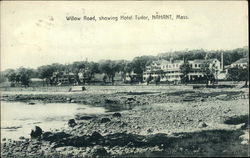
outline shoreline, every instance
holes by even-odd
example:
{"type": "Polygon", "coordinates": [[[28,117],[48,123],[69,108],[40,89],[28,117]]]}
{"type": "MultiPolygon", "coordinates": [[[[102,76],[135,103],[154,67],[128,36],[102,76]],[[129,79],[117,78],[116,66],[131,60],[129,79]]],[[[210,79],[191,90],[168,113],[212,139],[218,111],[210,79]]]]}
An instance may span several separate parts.
{"type": "Polygon", "coordinates": [[[182,156],[209,156],[218,154],[222,156],[245,156],[249,155],[248,150],[249,135],[248,131],[249,127],[248,119],[249,104],[247,98],[242,98],[243,94],[248,94],[242,90],[231,89],[175,90],[160,90],[155,87],[155,90],[151,89],[145,92],[145,89],[129,90],[125,91],[121,90],[114,91],[112,89],[99,90],[99,93],[85,91],[81,93],[76,93],[62,94],[50,92],[50,94],[18,94],[11,92],[2,92],[2,101],[20,101],[28,103],[33,102],[35,107],[36,102],[50,103],[55,102],[61,103],[63,102],[96,105],[127,106],[133,109],[119,112],[116,117],[113,112],[95,117],[80,116],[76,117],[72,116],[75,121],[76,125],[65,129],[60,129],[53,131],[43,131],[42,135],[37,138],[14,141],[5,140],[2,145],[2,156],[11,157],[33,157],[37,156],[50,157],[88,157],[109,156],[113,157],[122,156],[182,156]],[[232,124],[224,122],[230,119],[241,120],[232,124]],[[185,140],[190,143],[182,142],[185,140]],[[210,135],[211,139],[206,136],[210,135]],[[194,144],[192,148],[190,144],[194,144]],[[240,148],[245,150],[240,151],[240,148]]]}

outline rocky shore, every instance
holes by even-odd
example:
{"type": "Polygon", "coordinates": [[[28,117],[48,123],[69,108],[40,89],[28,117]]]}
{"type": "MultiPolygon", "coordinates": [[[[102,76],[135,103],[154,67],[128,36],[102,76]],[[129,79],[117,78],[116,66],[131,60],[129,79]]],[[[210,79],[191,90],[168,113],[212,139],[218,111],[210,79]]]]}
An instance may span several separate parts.
{"type": "Polygon", "coordinates": [[[31,92],[27,93],[23,92],[8,92],[3,91],[1,97],[1,101],[19,101],[23,102],[32,103],[36,101],[46,103],[66,103],[64,102],[73,103],[77,103],[93,105],[106,105],[104,104],[119,106],[130,106],[150,105],[158,103],[170,103],[195,102],[203,101],[224,100],[232,100],[244,98],[245,99],[249,98],[248,89],[238,90],[240,89],[186,89],[169,89],[165,88],[157,89],[158,88],[150,89],[145,89],[141,88],[129,90],[130,88],[111,89],[103,89],[93,88],[91,87],[85,91],[76,93],[72,92],[64,92],[66,93],[58,92],[46,92],[48,93],[31,92]]]}
{"type": "Polygon", "coordinates": [[[249,134],[249,123],[248,119],[249,111],[248,92],[240,90],[208,90],[200,90],[162,91],[136,91],[101,93],[89,93],[85,92],[81,93],[43,94],[27,94],[3,93],[1,99],[5,101],[21,101],[29,103],[43,102],[47,103],[52,102],[59,102],[80,103],[98,105],[128,106],[132,109],[115,113],[113,112],[97,116],[90,115],[72,116],[72,119],[68,121],[69,128],[63,128],[52,131],[44,131],[37,126],[31,134],[31,138],[20,137],[20,140],[7,140],[2,137],[1,152],[2,157],[101,157],[166,156],[248,156],[249,134]]]}

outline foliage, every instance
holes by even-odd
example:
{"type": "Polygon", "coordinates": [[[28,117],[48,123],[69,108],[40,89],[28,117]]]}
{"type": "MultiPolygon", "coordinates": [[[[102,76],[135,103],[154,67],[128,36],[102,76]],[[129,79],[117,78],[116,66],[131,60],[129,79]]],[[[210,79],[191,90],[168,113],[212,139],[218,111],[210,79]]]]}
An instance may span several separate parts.
{"type": "Polygon", "coordinates": [[[184,62],[180,67],[180,72],[182,73],[181,77],[181,81],[186,84],[187,84],[188,80],[188,74],[190,73],[191,69],[191,67],[189,63],[188,62],[184,62]]]}
{"type": "Polygon", "coordinates": [[[244,68],[239,66],[236,66],[228,69],[228,74],[227,78],[230,80],[235,81],[247,81],[245,82],[249,81],[249,73],[248,68],[244,68]]]}
{"type": "Polygon", "coordinates": [[[140,57],[136,57],[132,60],[131,65],[132,65],[132,69],[134,72],[135,73],[139,75],[140,75],[140,79],[142,82],[142,75],[146,68],[146,66],[150,65],[153,61],[157,59],[155,56],[142,56],[140,57]]]}
{"type": "MultiPolygon", "coordinates": [[[[208,59],[216,58],[221,61],[221,53],[225,54],[224,55],[224,64],[229,65],[234,62],[242,58],[248,57],[248,47],[239,48],[232,50],[225,50],[209,51],[201,49],[193,50],[188,50],[178,51],[172,52],[162,53],[157,56],[143,56],[135,57],[132,61],[122,60],[104,60],[97,62],[77,61],[67,65],[55,63],[48,65],[41,66],[36,69],[20,68],[15,70],[11,69],[6,70],[3,72],[1,72],[0,81],[2,82],[7,79],[12,83],[16,85],[20,84],[28,86],[31,78],[39,78],[43,79],[47,83],[54,84],[58,83],[58,79],[64,75],[70,74],[72,81],[72,72],[74,75],[74,81],[81,82],[79,78],[79,73],[84,73],[83,80],[87,82],[93,80],[96,73],[105,74],[104,80],[106,81],[107,79],[113,83],[116,73],[120,73],[123,81],[124,79],[125,81],[126,75],[131,76],[131,82],[136,81],[142,81],[143,72],[145,71],[146,67],[156,60],[162,58],[160,59],[170,60],[171,57],[174,60],[181,60],[208,59]],[[138,75],[131,75],[132,72],[138,75]]],[[[239,68],[233,68],[229,70],[228,79],[233,80],[248,80],[248,73],[246,69],[242,69],[238,67],[239,68]]],[[[204,64],[202,70],[205,77],[200,80],[204,80],[214,82],[215,80],[216,69],[212,68],[209,68],[209,64],[204,64]]],[[[181,76],[183,84],[188,82],[188,73],[192,70],[188,63],[184,63],[180,68],[183,75],[181,76]]],[[[145,81],[149,82],[152,80],[150,77],[145,81]]]]}
{"type": "Polygon", "coordinates": [[[151,73],[146,79],[147,85],[148,85],[153,78],[151,75],[151,73]]]}
{"type": "Polygon", "coordinates": [[[225,65],[229,65],[238,60],[242,58],[248,57],[249,55],[248,47],[242,47],[244,48],[239,48],[231,50],[222,50],[212,51],[214,50],[209,51],[201,49],[193,50],[187,50],[170,52],[162,53],[157,56],[159,57],[166,60],[170,60],[171,57],[174,60],[181,60],[185,59],[186,60],[205,59],[205,58],[210,59],[217,58],[215,59],[221,60],[221,53],[223,53],[224,59],[224,63],[225,65]]]}
{"type": "Polygon", "coordinates": [[[101,71],[102,72],[106,74],[109,79],[109,82],[111,79],[112,84],[114,83],[114,79],[116,71],[117,72],[119,72],[119,67],[115,61],[109,60],[104,60],[106,61],[102,61],[99,66],[99,68],[101,71]]]}
{"type": "Polygon", "coordinates": [[[9,82],[11,82],[11,86],[12,84],[13,86],[17,84],[22,83],[20,84],[26,87],[28,87],[30,83],[30,79],[33,75],[34,77],[35,71],[33,69],[29,69],[21,67],[22,68],[20,68],[16,70],[10,69],[5,71],[6,77],[7,77],[9,82]]]}
{"type": "Polygon", "coordinates": [[[210,84],[209,83],[210,81],[213,85],[215,82],[215,76],[216,70],[214,66],[214,63],[212,66],[209,62],[205,62],[204,64],[203,62],[201,69],[203,74],[206,81],[206,85],[210,84]]]}
{"type": "Polygon", "coordinates": [[[158,75],[155,79],[155,83],[157,86],[160,82],[160,76],[158,75]]]}

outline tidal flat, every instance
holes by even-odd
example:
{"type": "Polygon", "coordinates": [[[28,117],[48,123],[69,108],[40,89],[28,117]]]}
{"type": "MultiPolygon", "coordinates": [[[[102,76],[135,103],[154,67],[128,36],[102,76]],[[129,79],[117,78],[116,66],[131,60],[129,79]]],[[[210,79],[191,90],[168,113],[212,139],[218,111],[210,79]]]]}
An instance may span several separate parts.
{"type": "MultiPolygon", "coordinates": [[[[183,86],[183,88],[178,87],[158,86],[86,86],[86,90],[81,92],[68,92],[68,87],[56,88],[50,88],[46,90],[32,89],[24,89],[6,90],[1,92],[1,103],[13,103],[20,102],[32,109],[32,108],[44,103],[46,109],[48,104],[55,104],[63,109],[72,106],[71,108],[77,106],[74,112],[68,112],[67,117],[59,117],[62,126],[56,126],[51,120],[47,122],[51,128],[42,127],[42,123],[32,124],[33,127],[38,126],[41,130],[40,134],[38,128],[33,129],[36,134],[31,137],[29,133],[16,139],[10,139],[1,134],[1,153],[2,157],[125,157],[186,156],[249,156],[249,93],[247,88],[238,89],[236,88],[219,88],[213,89],[209,88],[193,89],[183,86]],[[85,112],[83,108],[92,109],[93,113],[85,112]]],[[[60,115],[60,110],[55,110],[58,116],[63,116],[63,111],[60,115]]],[[[1,131],[6,130],[1,125],[1,131]]],[[[22,127],[11,130],[18,130],[22,127]]],[[[48,106],[48,111],[52,110],[48,106]]]]}

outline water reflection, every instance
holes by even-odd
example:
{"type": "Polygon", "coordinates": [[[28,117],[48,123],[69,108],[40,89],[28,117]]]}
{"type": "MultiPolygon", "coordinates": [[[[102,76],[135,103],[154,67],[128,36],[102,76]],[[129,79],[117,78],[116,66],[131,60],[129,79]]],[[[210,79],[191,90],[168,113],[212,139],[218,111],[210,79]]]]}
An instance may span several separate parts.
{"type": "Polygon", "coordinates": [[[25,103],[17,102],[1,102],[1,137],[4,138],[18,139],[21,136],[29,137],[30,130],[36,125],[40,126],[44,131],[52,129],[60,128],[66,126],[68,120],[75,117],[75,115],[94,114],[101,114],[105,113],[111,109],[108,110],[104,107],[96,107],[85,105],[80,104],[64,103],[54,103],[46,104],[38,103],[34,105],[29,105],[25,103]]]}

